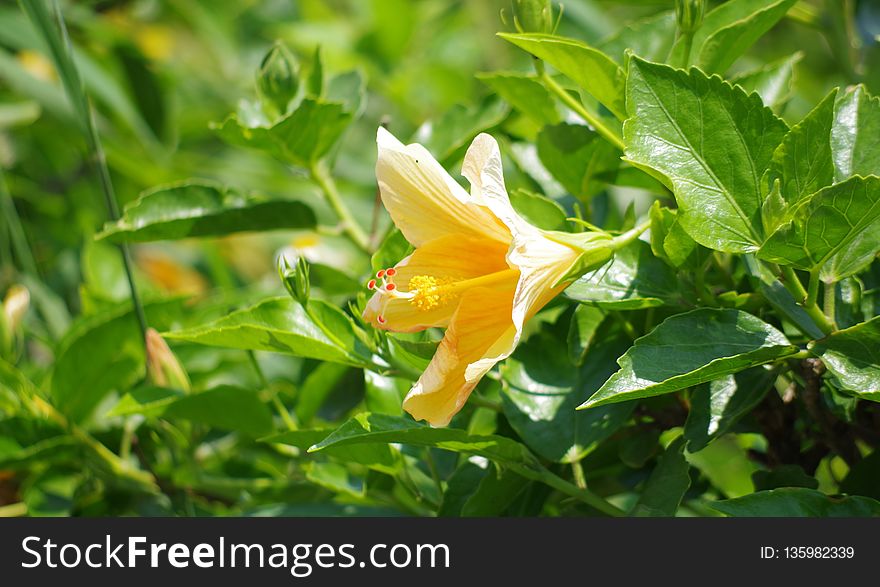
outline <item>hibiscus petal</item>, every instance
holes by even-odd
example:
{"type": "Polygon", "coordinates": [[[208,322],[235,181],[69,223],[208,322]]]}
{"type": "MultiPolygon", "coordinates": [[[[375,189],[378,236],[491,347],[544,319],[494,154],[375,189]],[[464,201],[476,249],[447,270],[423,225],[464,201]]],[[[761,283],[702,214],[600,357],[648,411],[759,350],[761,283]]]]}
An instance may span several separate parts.
{"type": "Polygon", "coordinates": [[[376,173],[383,203],[397,226],[412,245],[418,247],[427,242],[448,234],[457,233],[509,242],[509,234],[490,212],[484,208],[469,204],[470,196],[442,167],[425,148],[418,144],[404,145],[385,129],[380,127],[377,134],[378,154],[376,173]]]}
{"type": "MultiPolygon", "coordinates": [[[[475,288],[465,293],[446,333],[428,367],[404,400],[403,408],[418,420],[427,420],[432,426],[445,426],[462,407],[482,376],[491,369],[494,364],[508,356],[514,349],[517,329],[511,321],[512,297],[499,295],[498,291],[484,288],[475,288]]],[[[508,286],[508,291],[512,291],[514,284],[512,278],[508,286]]]]}

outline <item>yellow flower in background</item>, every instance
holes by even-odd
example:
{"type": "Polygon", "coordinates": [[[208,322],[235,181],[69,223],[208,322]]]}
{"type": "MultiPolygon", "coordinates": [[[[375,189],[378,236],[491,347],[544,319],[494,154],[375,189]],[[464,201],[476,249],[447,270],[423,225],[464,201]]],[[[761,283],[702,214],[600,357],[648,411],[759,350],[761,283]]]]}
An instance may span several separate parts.
{"type": "Polygon", "coordinates": [[[435,426],[445,426],[462,407],[477,383],[497,362],[511,355],[521,336],[524,323],[582,273],[605,263],[611,257],[616,240],[603,232],[563,233],[540,230],[523,219],[511,206],[504,184],[500,151],[497,142],[487,134],[478,135],[466,153],[462,173],[471,184],[469,195],[420,144],[404,145],[382,127],[378,132],[377,178],[383,202],[393,221],[416,250],[393,267],[380,271],[367,287],[375,292],[364,311],[364,318],[377,328],[409,333],[432,327],[447,327],[446,333],[426,370],[404,400],[403,408],[418,420],[425,420],[435,426]]]}
{"type": "Polygon", "coordinates": [[[17,53],[16,58],[23,69],[34,77],[43,81],[54,82],[58,79],[57,73],[54,66],[51,61],[40,52],[28,49],[24,49],[17,53]]]}

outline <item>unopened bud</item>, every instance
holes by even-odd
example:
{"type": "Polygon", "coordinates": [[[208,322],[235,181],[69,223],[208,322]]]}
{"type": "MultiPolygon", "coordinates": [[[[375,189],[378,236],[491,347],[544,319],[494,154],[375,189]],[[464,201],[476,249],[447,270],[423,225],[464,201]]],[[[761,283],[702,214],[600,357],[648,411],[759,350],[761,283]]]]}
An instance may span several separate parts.
{"type": "Polygon", "coordinates": [[[175,355],[161,336],[155,329],[148,328],[146,335],[146,359],[148,379],[152,384],[161,387],[181,390],[187,393],[191,391],[190,381],[185,371],[175,355]]]}
{"type": "Polygon", "coordinates": [[[288,106],[296,94],[299,86],[299,79],[298,64],[295,58],[283,43],[277,42],[263,59],[257,77],[257,88],[265,106],[272,115],[283,115],[287,112],[288,106]]]}
{"type": "Polygon", "coordinates": [[[15,284],[10,287],[7,292],[3,304],[3,311],[6,322],[10,330],[14,331],[18,329],[29,306],[30,296],[28,289],[21,284],[15,284]]]}
{"type": "Polygon", "coordinates": [[[554,18],[552,6],[550,0],[513,0],[513,13],[514,25],[519,33],[552,33],[555,28],[554,18]]]}
{"type": "Polygon", "coordinates": [[[282,255],[279,257],[278,266],[279,275],[285,287],[292,298],[299,302],[302,306],[307,306],[310,294],[310,288],[309,265],[303,256],[298,257],[295,267],[291,267],[286,257],[282,255]]]}
{"type": "Polygon", "coordinates": [[[702,23],[705,12],[705,0],[675,0],[675,9],[677,21],[677,25],[681,33],[692,34],[702,23]]]}

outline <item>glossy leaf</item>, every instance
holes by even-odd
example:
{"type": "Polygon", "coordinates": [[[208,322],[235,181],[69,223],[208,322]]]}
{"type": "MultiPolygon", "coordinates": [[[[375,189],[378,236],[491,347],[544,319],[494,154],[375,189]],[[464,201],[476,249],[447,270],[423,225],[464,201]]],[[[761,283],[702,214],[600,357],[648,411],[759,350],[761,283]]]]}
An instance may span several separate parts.
{"type": "Polygon", "coordinates": [[[319,300],[310,300],[307,312],[301,305],[289,298],[269,298],[248,308],[234,312],[209,324],[189,329],[165,333],[165,337],[171,340],[182,340],[206,345],[241,349],[269,351],[357,366],[369,365],[369,351],[349,317],[336,307],[319,300]]]}
{"type": "Polygon", "coordinates": [[[565,294],[568,298],[602,308],[618,310],[632,310],[665,305],[675,305],[681,301],[680,287],[675,275],[667,265],[653,256],[649,245],[641,241],[636,241],[616,253],[611,263],[583,276],[565,290],[565,294]]]}
{"type": "Polygon", "coordinates": [[[825,334],[813,321],[804,309],[797,303],[792,295],[764,264],[760,262],[752,255],[746,255],[744,259],[746,268],[754,285],[757,289],[780,316],[790,321],[809,336],[814,339],[822,338],[825,334]]]}
{"type": "Polygon", "coordinates": [[[591,196],[601,189],[604,182],[597,176],[615,171],[619,165],[620,152],[587,126],[563,123],[544,127],[539,133],[536,140],[537,153],[543,165],[566,190],[575,197],[582,198],[591,196]]]}
{"type": "Polygon", "coordinates": [[[684,437],[688,442],[688,451],[697,452],[714,439],[728,432],[744,416],[757,406],[772,387],[777,377],[777,371],[758,367],[696,386],[691,394],[691,404],[684,430],[684,437]]]}
{"type": "Polygon", "coordinates": [[[855,393],[861,397],[875,401],[880,401],[880,315],[868,321],[849,328],[832,333],[831,335],[812,344],[810,351],[821,358],[826,367],[837,379],[844,388],[855,393]]]}
{"type": "Polygon", "coordinates": [[[870,176],[866,178],[856,177],[822,189],[796,206],[788,216],[788,220],[771,234],[758,253],[759,257],[773,262],[790,265],[807,270],[821,269],[821,278],[827,282],[835,282],[860,270],[874,257],[880,248],[880,177],[870,176]]]}
{"type": "Polygon", "coordinates": [[[831,143],[835,173],[835,181],[842,181],[853,175],[877,175],[880,171],[880,150],[876,138],[880,133],[880,97],[872,97],[861,84],[840,95],[835,106],[834,123],[831,133],[831,143]]]}
{"type": "Polygon", "coordinates": [[[625,73],[608,55],[578,40],[549,35],[528,33],[524,34],[499,33],[499,36],[549,64],[589,93],[621,120],[625,117],[624,96],[625,73]]]}
{"type": "Polygon", "coordinates": [[[696,69],[686,72],[633,57],[630,61],[627,85],[627,101],[630,117],[624,125],[625,156],[635,163],[665,175],[671,183],[678,202],[681,226],[700,244],[721,251],[741,253],[756,250],[762,241],[760,211],[763,201],[760,178],[787,129],[786,125],[764,106],[756,95],[748,95],[740,88],[733,87],[716,77],[708,78],[696,69]]]}
{"type": "Polygon", "coordinates": [[[577,306],[572,314],[567,338],[570,362],[578,366],[582,364],[599,328],[605,317],[605,311],[582,304],[577,306]]]}
{"type": "Polygon", "coordinates": [[[698,245],[682,227],[679,221],[677,211],[659,206],[659,202],[655,202],[650,211],[651,225],[651,249],[655,256],[666,261],[672,266],[677,268],[682,266],[690,259],[697,257],[698,245]]]}
{"type": "Polygon", "coordinates": [[[559,462],[576,462],[627,421],[634,407],[632,402],[578,412],[574,409],[599,387],[613,371],[614,359],[626,349],[626,341],[608,340],[588,353],[582,367],[572,370],[561,338],[551,332],[542,332],[535,335],[517,349],[516,353],[502,365],[502,376],[506,384],[503,395],[503,411],[511,425],[527,445],[542,457],[559,462]]]}
{"type": "Polygon", "coordinates": [[[683,454],[686,443],[684,437],[678,437],[669,445],[651,473],[631,514],[635,516],[646,517],[669,517],[674,516],[685,493],[690,486],[689,465],[683,454]]]}
{"type": "Polygon", "coordinates": [[[870,498],[857,496],[841,497],[831,497],[812,489],[791,487],[759,492],[734,499],[717,502],[710,504],[714,509],[731,516],[740,517],[873,517],[880,516],[880,502],[870,498]]]}
{"type": "Polygon", "coordinates": [[[516,211],[525,219],[532,224],[544,230],[563,230],[566,226],[566,213],[560,205],[544,196],[519,189],[509,193],[511,203],[516,211]]]}
{"type": "Polygon", "coordinates": [[[639,339],[618,361],[621,368],[592,396],[579,408],[587,408],[606,404],[668,393],[706,382],[787,356],[795,352],[797,348],[789,342],[783,334],[768,324],[743,311],[704,308],[672,316],[660,324],[649,334],[639,339]]]}
{"type": "Polygon", "coordinates": [[[755,92],[760,96],[764,104],[772,108],[779,108],[787,103],[793,93],[792,89],[794,74],[794,67],[803,57],[803,53],[798,52],[790,56],[774,62],[769,63],[759,68],[743,72],[733,77],[732,81],[743,88],[749,93],[755,92]]]}
{"type": "Polygon", "coordinates": [[[316,222],[315,215],[306,204],[293,200],[273,199],[262,196],[243,194],[233,189],[216,184],[190,181],[156,188],[144,193],[135,201],[127,205],[121,218],[117,222],[108,223],[96,238],[110,240],[114,242],[145,242],[161,240],[173,240],[192,237],[222,236],[238,232],[313,228],[316,222]]]}

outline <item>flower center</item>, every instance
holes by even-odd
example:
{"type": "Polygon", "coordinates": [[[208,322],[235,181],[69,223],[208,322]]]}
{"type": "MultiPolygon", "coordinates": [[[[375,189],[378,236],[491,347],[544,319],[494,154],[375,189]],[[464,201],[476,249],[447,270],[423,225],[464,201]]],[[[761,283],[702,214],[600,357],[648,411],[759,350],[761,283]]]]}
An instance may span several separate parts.
{"type": "Polygon", "coordinates": [[[416,275],[409,279],[406,291],[401,290],[394,281],[397,271],[393,267],[378,271],[375,279],[371,279],[366,286],[370,291],[375,291],[384,298],[377,320],[381,325],[386,322],[384,315],[388,303],[393,299],[406,300],[418,311],[427,312],[444,306],[455,299],[467,288],[480,286],[489,287],[508,280],[519,271],[512,269],[496,272],[470,279],[458,280],[448,276],[416,275]]]}

